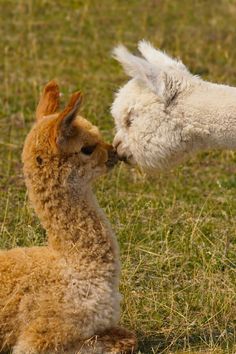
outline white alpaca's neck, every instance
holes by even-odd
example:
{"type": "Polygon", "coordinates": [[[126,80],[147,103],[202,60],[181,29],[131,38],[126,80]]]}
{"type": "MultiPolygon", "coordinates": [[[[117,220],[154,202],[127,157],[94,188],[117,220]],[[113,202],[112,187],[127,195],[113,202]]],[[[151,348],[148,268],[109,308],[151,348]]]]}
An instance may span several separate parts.
{"type": "Polygon", "coordinates": [[[189,130],[190,134],[193,138],[192,142],[194,150],[225,149],[236,149],[236,88],[231,87],[224,85],[219,85],[206,82],[201,82],[200,87],[188,97],[186,97],[186,101],[183,102],[185,114],[184,114],[186,129],[189,130]]]}

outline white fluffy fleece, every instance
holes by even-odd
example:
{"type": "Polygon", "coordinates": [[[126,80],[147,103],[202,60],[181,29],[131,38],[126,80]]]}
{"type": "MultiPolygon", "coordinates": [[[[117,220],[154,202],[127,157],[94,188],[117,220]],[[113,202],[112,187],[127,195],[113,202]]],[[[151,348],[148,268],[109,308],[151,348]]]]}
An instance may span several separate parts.
{"type": "Polygon", "coordinates": [[[211,149],[236,149],[236,88],[225,85],[221,85],[208,82],[191,74],[183,63],[170,57],[161,51],[157,50],[146,41],[140,41],[138,47],[142,57],[132,55],[122,44],[114,49],[114,57],[120,62],[131,79],[117,92],[111,111],[114,118],[117,132],[114,140],[114,144],[121,159],[133,164],[139,164],[144,170],[155,171],[165,169],[179,163],[187,156],[194,152],[211,149]]]}

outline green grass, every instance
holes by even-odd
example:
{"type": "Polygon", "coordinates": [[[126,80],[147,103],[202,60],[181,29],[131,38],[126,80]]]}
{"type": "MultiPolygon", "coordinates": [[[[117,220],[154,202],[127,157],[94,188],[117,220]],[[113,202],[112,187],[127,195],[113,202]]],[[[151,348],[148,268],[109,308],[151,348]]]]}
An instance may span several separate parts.
{"type": "MultiPolygon", "coordinates": [[[[83,115],[100,127],[107,139],[111,141],[114,134],[114,126],[109,111],[114,91],[127,79],[120,67],[110,56],[111,47],[122,41],[133,51],[138,40],[144,38],[173,55],[181,57],[193,73],[202,75],[204,79],[236,85],[236,33],[235,28],[236,2],[228,0],[180,0],[100,0],[70,1],[28,0],[0,0],[0,7],[0,156],[0,247],[30,246],[43,243],[46,236],[28,203],[22,173],[20,158],[23,141],[34,119],[34,112],[41,86],[54,77],[58,79],[66,100],[69,93],[79,88],[85,93],[83,115]]],[[[100,180],[96,187],[98,199],[112,222],[121,246],[122,270],[121,290],[124,296],[122,321],[124,325],[137,331],[140,342],[140,353],[236,353],[236,331],[236,197],[236,155],[231,152],[201,154],[179,168],[151,179],[121,165],[112,172],[112,176],[100,180]]]]}

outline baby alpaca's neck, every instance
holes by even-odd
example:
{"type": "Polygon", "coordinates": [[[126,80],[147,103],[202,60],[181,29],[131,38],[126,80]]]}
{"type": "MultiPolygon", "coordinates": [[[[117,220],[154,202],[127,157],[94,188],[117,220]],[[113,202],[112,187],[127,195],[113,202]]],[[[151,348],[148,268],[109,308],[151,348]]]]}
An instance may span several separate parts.
{"type": "Polygon", "coordinates": [[[67,190],[63,185],[57,184],[53,186],[51,182],[51,188],[50,193],[48,190],[44,192],[44,185],[40,194],[40,188],[37,188],[37,193],[35,193],[35,188],[29,188],[30,196],[36,211],[43,225],[47,232],[49,246],[62,254],[76,268],[83,269],[96,277],[98,272],[102,273],[103,269],[106,269],[106,274],[113,276],[119,273],[119,254],[117,242],[110,225],[103,211],[99,206],[95,197],[92,192],[91,188],[83,188],[75,190],[67,190]],[[110,272],[107,271],[109,267],[110,272]]]}
{"type": "Polygon", "coordinates": [[[193,142],[193,149],[198,150],[221,149],[227,149],[236,150],[236,88],[231,87],[224,85],[219,85],[206,82],[201,82],[201,88],[191,95],[185,102],[188,106],[186,117],[186,123],[189,124],[189,129],[193,137],[192,144],[193,142]]]}

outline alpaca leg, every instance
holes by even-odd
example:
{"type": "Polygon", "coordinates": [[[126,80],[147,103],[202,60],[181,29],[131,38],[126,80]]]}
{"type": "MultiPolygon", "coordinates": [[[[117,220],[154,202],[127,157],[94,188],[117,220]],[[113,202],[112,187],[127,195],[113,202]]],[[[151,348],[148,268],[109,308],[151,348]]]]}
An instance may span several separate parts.
{"type": "Polygon", "coordinates": [[[124,328],[120,327],[115,327],[104,333],[100,338],[100,340],[103,344],[104,348],[104,352],[108,354],[112,353],[134,353],[135,350],[137,346],[137,341],[136,337],[134,333],[124,328]]]}
{"type": "Polygon", "coordinates": [[[107,331],[84,342],[77,353],[80,354],[123,354],[134,353],[137,346],[137,340],[135,334],[123,328],[119,327],[115,327],[107,331]]]}

